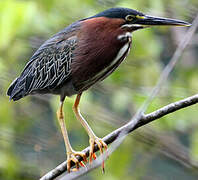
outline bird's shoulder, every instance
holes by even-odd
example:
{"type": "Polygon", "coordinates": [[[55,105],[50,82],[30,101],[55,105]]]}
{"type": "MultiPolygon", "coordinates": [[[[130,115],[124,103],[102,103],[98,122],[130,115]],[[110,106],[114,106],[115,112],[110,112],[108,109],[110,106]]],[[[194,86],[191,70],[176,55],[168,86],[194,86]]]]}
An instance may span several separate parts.
{"type": "Polygon", "coordinates": [[[79,27],[80,29],[80,24],[77,22],[68,26],[59,32],[54,35],[43,43],[33,55],[30,59],[30,61],[37,59],[38,55],[39,55],[42,53],[46,54],[47,53],[51,54],[55,53],[55,54],[67,49],[65,48],[70,47],[71,47],[75,45],[77,40],[77,35],[76,37],[79,27]]]}
{"type": "Polygon", "coordinates": [[[20,77],[21,82],[26,90],[26,92],[30,93],[34,91],[45,89],[53,89],[65,82],[69,77],[71,73],[71,65],[73,56],[73,52],[77,44],[77,39],[76,32],[79,27],[79,23],[74,23],[59,32],[43,43],[40,47],[34,54],[26,65],[20,77]]]}

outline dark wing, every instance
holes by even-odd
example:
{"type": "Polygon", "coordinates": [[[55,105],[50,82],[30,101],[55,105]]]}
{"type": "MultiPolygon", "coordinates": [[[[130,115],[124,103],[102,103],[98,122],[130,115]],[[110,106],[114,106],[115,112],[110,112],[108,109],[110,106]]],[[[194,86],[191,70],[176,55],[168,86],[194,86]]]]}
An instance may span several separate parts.
{"type": "Polygon", "coordinates": [[[60,85],[64,82],[70,77],[71,71],[71,65],[73,53],[77,43],[77,37],[75,36],[69,37],[71,38],[64,39],[64,33],[56,35],[44,43],[36,52],[25,67],[20,77],[17,78],[11,85],[7,93],[10,97],[10,99],[17,100],[31,93],[36,92],[42,90],[46,90],[50,91],[60,85]]]}

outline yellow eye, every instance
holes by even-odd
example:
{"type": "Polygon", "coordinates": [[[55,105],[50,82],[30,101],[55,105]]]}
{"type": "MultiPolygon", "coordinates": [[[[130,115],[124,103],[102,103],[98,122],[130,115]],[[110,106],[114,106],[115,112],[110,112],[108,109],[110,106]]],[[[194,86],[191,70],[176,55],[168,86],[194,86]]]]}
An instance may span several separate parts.
{"type": "Polygon", "coordinates": [[[130,21],[134,20],[135,16],[131,15],[128,15],[125,17],[126,21],[130,21]]]}

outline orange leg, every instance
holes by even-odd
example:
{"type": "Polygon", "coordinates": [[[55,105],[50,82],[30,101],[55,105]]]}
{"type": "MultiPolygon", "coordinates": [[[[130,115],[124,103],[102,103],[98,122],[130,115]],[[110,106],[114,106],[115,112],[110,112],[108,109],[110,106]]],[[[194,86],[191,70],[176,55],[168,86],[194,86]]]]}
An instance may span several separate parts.
{"type": "MultiPolygon", "coordinates": [[[[94,145],[97,144],[101,154],[103,154],[103,147],[106,151],[107,150],[107,146],[105,142],[100,138],[97,137],[92,130],[86,121],[81,114],[79,108],[78,108],[80,100],[81,94],[78,94],[75,101],[73,108],[73,110],[77,119],[78,119],[87,132],[90,139],[89,138],[90,148],[90,163],[92,162],[92,158],[95,159],[96,159],[96,156],[94,152],[94,145]]],[[[104,162],[103,160],[102,165],[103,171],[104,169],[104,162]]]]}
{"type": "Polygon", "coordinates": [[[62,134],[64,139],[67,155],[67,168],[68,172],[70,172],[71,166],[71,162],[73,161],[75,163],[77,171],[79,169],[79,165],[83,166],[83,167],[85,166],[83,162],[79,162],[77,158],[75,157],[77,156],[81,156],[86,163],[87,161],[85,153],[79,152],[74,151],[71,146],[68,135],[66,128],[65,121],[64,121],[63,104],[65,102],[61,101],[60,107],[57,112],[57,118],[58,118],[61,129],[62,134]]]}

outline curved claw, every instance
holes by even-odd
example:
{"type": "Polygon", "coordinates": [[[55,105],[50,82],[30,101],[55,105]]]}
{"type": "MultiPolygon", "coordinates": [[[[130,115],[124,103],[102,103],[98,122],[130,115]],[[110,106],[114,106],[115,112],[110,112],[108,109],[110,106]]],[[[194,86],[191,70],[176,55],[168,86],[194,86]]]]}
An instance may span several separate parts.
{"type": "MultiPolygon", "coordinates": [[[[94,152],[94,145],[97,144],[101,154],[103,154],[103,147],[105,150],[107,154],[107,146],[105,142],[101,139],[97,137],[93,137],[95,138],[90,138],[89,142],[90,142],[90,163],[92,163],[92,158],[95,160],[97,158],[94,152]]],[[[103,158],[102,165],[102,169],[104,173],[104,160],[103,158]]],[[[108,153],[107,156],[108,158],[108,153]]]]}
{"type": "Polygon", "coordinates": [[[78,171],[80,166],[85,167],[86,167],[84,163],[83,162],[78,160],[77,157],[78,156],[82,157],[84,162],[87,163],[87,161],[86,154],[81,152],[77,152],[73,151],[74,152],[68,152],[67,155],[67,169],[70,174],[71,168],[71,162],[73,161],[75,164],[76,168],[72,169],[72,171],[78,171]]]}

